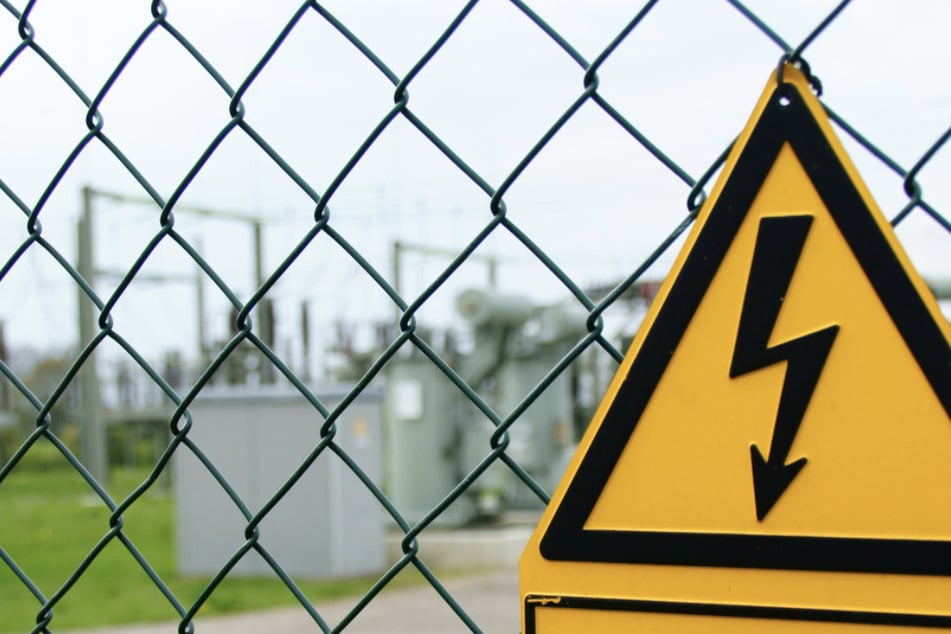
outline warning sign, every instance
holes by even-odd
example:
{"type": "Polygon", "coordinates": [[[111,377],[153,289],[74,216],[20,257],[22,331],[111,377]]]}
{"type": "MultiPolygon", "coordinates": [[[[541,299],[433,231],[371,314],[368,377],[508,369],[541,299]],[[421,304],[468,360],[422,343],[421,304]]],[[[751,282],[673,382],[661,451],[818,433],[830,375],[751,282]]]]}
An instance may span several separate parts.
{"type": "MultiPolygon", "coordinates": [[[[835,137],[805,78],[794,68],[784,69],[784,83],[772,79],[654,303],[521,560],[526,632],[541,605],[547,618],[574,618],[607,600],[614,615],[631,610],[618,606],[646,606],[631,581],[609,589],[607,579],[649,575],[667,566],[707,569],[718,580],[729,569],[731,584],[748,585],[762,598],[777,571],[785,571],[784,586],[804,582],[799,618],[809,610],[820,621],[899,623],[874,616],[889,611],[849,590],[849,607],[868,602],[860,620],[844,618],[839,601],[827,598],[857,574],[926,576],[946,594],[929,606],[942,627],[951,626],[951,328],[835,137]],[[597,566],[598,582],[571,582],[585,576],[583,563],[597,566]],[[763,579],[736,584],[737,569],[763,579]]],[[[660,597],[664,605],[707,605],[711,595],[700,588],[688,591],[689,596],[660,597]]],[[[740,610],[729,618],[765,618],[761,609],[740,610]]],[[[773,608],[720,589],[712,593],[773,608]]],[[[896,596],[894,610],[916,610],[896,596]]],[[[911,598],[920,582],[903,581],[911,598]]],[[[910,618],[907,627],[934,626],[910,618]]]]}

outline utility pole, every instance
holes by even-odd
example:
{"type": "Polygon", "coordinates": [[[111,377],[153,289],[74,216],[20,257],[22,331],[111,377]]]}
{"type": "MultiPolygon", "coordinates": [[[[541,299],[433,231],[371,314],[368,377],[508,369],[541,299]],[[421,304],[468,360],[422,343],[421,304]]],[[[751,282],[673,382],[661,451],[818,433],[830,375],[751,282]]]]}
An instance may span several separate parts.
{"type": "MultiPolygon", "coordinates": [[[[273,303],[269,298],[263,297],[259,303],[256,317],[258,337],[268,346],[273,349],[275,344],[273,326],[273,303]]],[[[255,269],[255,292],[263,286],[265,280],[264,271],[263,236],[263,224],[255,219],[252,223],[253,231],[253,245],[255,269]]],[[[262,352],[259,357],[259,375],[261,383],[271,384],[275,381],[275,368],[262,352]]]]}
{"type": "MultiPolygon", "coordinates": [[[[77,377],[80,393],[79,425],[80,429],[80,458],[85,467],[99,483],[105,485],[108,475],[105,428],[97,369],[96,353],[87,358],[77,377]]],[[[94,200],[98,198],[115,202],[153,206],[157,201],[149,198],[96,189],[87,185],[82,188],[82,207],[80,220],[77,224],[77,247],[76,270],[90,287],[94,287],[96,277],[112,273],[96,269],[94,253],[94,200]]],[[[179,203],[175,208],[176,212],[249,223],[253,226],[255,259],[255,281],[259,289],[264,280],[263,259],[263,220],[250,215],[179,203]]],[[[78,350],[88,343],[99,333],[97,309],[80,287],[78,291],[78,311],[79,329],[78,350]]],[[[195,277],[188,276],[186,280],[195,282],[198,321],[197,334],[198,353],[204,366],[208,350],[204,311],[205,295],[203,272],[199,266],[195,277]]],[[[273,315],[270,299],[263,298],[257,319],[259,336],[273,348],[273,315]]],[[[262,370],[273,382],[274,370],[262,357],[262,370]]],[[[150,278],[154,281],[178,280],[176,276],[160,276],[150,278]]],[[[199,238],[194,242],[197,253],[201,254],[202,246],[199,238]]],[[[144,275],[139,274],[138,280],[149,279],[144,275]]],[[[126,272],[119,272],[119,278],[126,272]]]]}
{"type": "MultiPolygon", "coordinates": [[[[404,252],[414,252],[429,256],[433,256],[452,259],[458,256],[458,251],[449,248],[403,242],[399,240],[395,240],[392,245],[392,287],[398,294],[402,293],[402,260],[404,252]]],[[[490,289],[496,288],[497,278],[498,257],[494,255],[483,255],[476,253],[469,256],[470,261],[485,261],[487,265],[487,282],[490,289]]],[[[396,320],[401,317],[402,312],[399,306],[394,305],[396,320]]]]}
{"type": "Polygon", "coordinates": [[[301,304],[300,322],[302,351],[302,358],[301,379],[306,384],[310,383],[312,377],[310,367],[311,361],[309,328],[308,301],[304,299],[301,304]]]}
{"type": "MultiPolygon", "coordinates": [[[[197,338],[198,356],[200,367],[206,367],[209,347],[208,348],[205,326],[205,291],[204,272],[201,267],[196,263],[195,281],[196,299],[197,338]]],[[[192,240],[193,249],[201,256],[203,252],[203,243],[200,237],[197,237],[192,240]]]]}
{"type": "MultiPolygon", "coordinates": [[[[80,457],[84,466],[100,485],[106,486],[108,479],[108,465],[104,424],[102,415],[100,387],[97,369],[97,356],[94,351],[86,359],[77,377],[80,393],[79,425],[80,429],[80,457]]],[[[82,210],[77,233],[77,272],[92,288],[96,275],[94,256],[93,198],[94,192],[90,187],[82,187],[82,210]]],[[[98,329],[95,306],[80,286],[78,291],[79,351],[95,337],[98,329]]]]}

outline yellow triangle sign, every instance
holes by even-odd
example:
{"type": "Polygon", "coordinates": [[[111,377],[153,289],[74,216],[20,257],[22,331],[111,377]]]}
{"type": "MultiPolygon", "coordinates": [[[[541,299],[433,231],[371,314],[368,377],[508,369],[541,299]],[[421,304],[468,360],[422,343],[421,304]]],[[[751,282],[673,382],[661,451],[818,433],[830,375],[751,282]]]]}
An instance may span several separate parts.
{"type": "Polygon", "coordinates": [[[618,566],[657,566],[951,576],[951,328],[852,166],[803,74],[787,65],[781,83],[771,80],[654,302],[521,560],[523,597],[585,593],[534,583],[564,561],[570,579],[583,572],[582,563],[618,566]]]}

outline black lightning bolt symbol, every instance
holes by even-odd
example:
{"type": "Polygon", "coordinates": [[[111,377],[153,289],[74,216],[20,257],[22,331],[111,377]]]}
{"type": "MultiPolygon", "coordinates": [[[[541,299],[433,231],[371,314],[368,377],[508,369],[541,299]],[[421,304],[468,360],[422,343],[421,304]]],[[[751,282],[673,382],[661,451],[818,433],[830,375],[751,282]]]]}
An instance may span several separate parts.
{"type": "Polygon", "coordinates": [[[806,463],[805,456],[787,465],[785,463],[839,328],[835,325],[770,347],[769,342],[813,219],[811,215],[761,218],[729,376],[733,378],[785,361],[787,366],[768,457],[764,458],[756,444],[751,445],[752,470],[757,518],[762,521],[806,463]]]}

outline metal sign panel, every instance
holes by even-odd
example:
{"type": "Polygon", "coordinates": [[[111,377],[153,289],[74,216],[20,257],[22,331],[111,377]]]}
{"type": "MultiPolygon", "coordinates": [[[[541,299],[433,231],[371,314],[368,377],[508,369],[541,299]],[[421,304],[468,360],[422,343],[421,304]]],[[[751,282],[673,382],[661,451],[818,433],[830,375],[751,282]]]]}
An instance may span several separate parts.
{"type": "MultiPolygon", "coordinates": [[[[552,623],[603,613],[627,623],[618,613],[657,614],[637,607],[650,600],[668,606],[745,606],[734,615],[691,613],[688,624],[713,619],[759,619],[759,625],[832,616],[829,622],[896,623],[896,627],[951,627],[951,357],[951,328],[850,162],[802,73],[788,65],[767,87],[650,310],[521,560],[521,585],[524,631],[535,632],[540,607],[552,623]],[[582,614],[552,608],[585,603],[582,614]]],[[[663,617],[673,631],[683,631],[681,620],[663,617]]],[[[569,630],[537,626],[538,633],[569,630]]]]}

